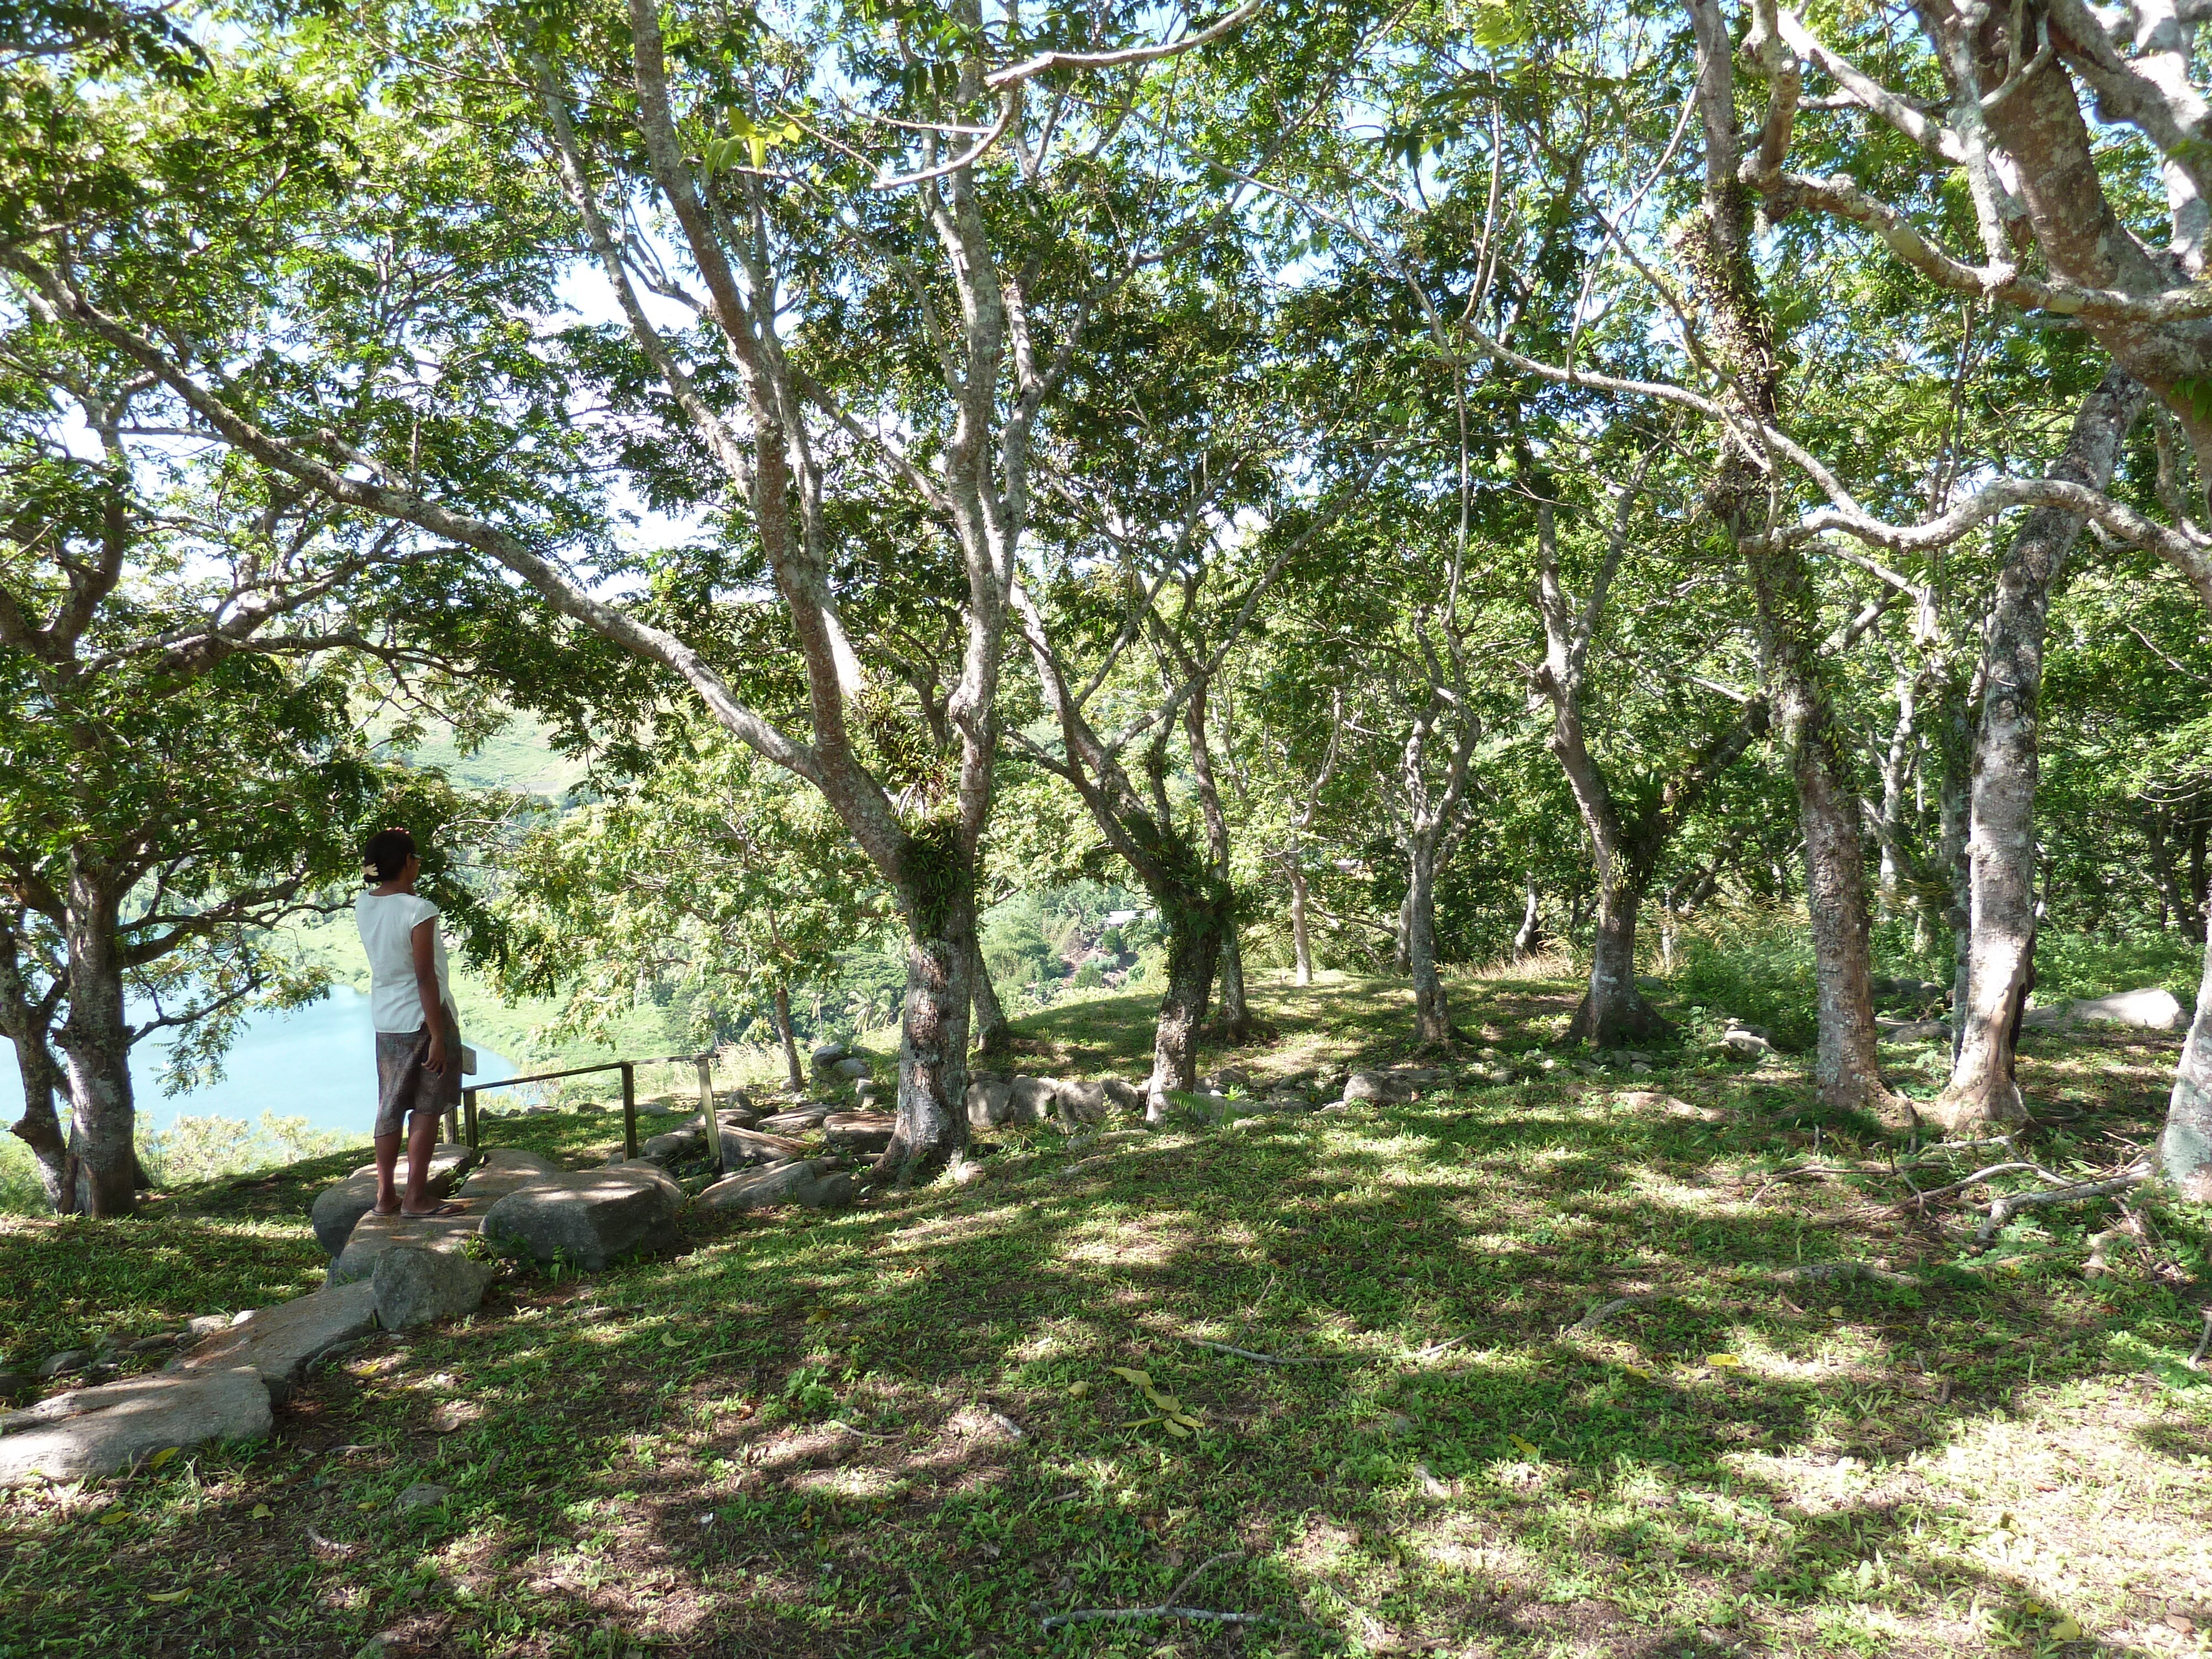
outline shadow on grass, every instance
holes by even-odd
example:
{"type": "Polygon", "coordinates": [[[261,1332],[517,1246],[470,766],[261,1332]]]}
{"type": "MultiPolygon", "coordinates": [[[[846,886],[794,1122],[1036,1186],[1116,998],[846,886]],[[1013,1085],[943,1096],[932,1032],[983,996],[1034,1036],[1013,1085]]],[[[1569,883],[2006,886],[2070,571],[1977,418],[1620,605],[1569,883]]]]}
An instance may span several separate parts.
{"type": "MultiPolygon", "coordinates": [[[[1759,1142],[1771,1112],[1717,1124],[1617,1107],[1602,1091],[1549,1083],[1139,1141],[1106,1158],[1039,1134],[973,1188],[934,1188],[843,1214],[701,1225],[690,1255],[579,1282],[512,1281],[499,1310],[464,1328],[383,1337],[321,1372],[262,1449],[204,1454],[122,1487],[123,1522],[98,1525],[112,1500],[57,1501],[15,1516],[0,1585],[21,1614],[17,1651],[348,1654],[383,1630],[424,1654],[933,1654],[1190,1650],[1681,1653],[1688,1649],[1929,1653],[1956,1648],[1969,1606],[2033,1650],[2057,1614],[2031,1610],[2030,1578],[1966,1553],[1903,1460],[1961,1437],[2018,1398],[2031,1357],[2046,1383],[2096,1375],[2113,1290],[1930,1272],[1923,1285],[1778,1284],[1766,1270],[1865,1249],[1880,1241],[1742,1203],[1714,1161],[1759,1142]],[[1185,1600],[1285,1621],[1243,1632],[1108,1624],[1042,1631],[1047,1613],[1153,1602],[1200,1561],[1235,1549],[1185,1600]],[[1183,1438],[1117,1366],[1138,1371],[1204,1426],[1183,1438]],[[1586,1336],[1561,1334],[1595,1304],[1653,1295],[1586,1336]],[[1196,1346],[1194,1338],[1330,1364],[1267,1366],[1196,1346]],[[403,1511],[399,1495],[427,1481],[449,1494],[403,1511]]],[[[2202,1444],[2194,1430],[2150,1452],[2179,1460],[2202,1444]]]]}

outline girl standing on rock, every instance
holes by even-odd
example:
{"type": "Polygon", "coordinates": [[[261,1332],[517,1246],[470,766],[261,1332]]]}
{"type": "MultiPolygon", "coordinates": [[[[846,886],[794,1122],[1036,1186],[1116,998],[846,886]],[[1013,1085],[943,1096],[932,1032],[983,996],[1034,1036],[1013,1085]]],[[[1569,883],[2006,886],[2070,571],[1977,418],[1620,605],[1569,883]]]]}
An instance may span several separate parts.
{"type": "Polygon", "coordinates": [[[369,890],[356,899],[356,924],[372,970],[371,1006],[374,1030],[380,1099],[374,1139],[378,1188],[375,1213],[423,1215],[459,1212],[459,1206],[436,1204],[428,1195],[427,1182],[441,1115],[459,1103],[462,1053],[437,908],[414,890],[422,864],[413,836],[404,829],[386,829],[370,837],[363,852],[363,879],[369,890]],[[395,1189],[395,1173],[405,1118],[409,1170],[404,1194],[395,1189]]]}

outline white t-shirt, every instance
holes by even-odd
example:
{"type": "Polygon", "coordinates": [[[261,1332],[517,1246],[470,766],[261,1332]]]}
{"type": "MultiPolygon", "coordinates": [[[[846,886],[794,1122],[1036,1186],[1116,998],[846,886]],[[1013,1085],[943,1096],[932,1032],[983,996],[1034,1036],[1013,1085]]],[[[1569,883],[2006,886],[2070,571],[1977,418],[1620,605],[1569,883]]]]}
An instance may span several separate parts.
{"type": "Polygon", "coordinates": [[[356,899],[356,924],[370,966],[372,982],[370,999],[374,1028],[379,1032],[412,1033],[425,1024],[415,971],[410,936],[414,928],[427,920],[432,923],[433,953],[441,1002],[453,1012],[445,944],[436,923],[440,913],[434,905],[417,894],[400,893],[381,896],[364,892],[356,899]]]}

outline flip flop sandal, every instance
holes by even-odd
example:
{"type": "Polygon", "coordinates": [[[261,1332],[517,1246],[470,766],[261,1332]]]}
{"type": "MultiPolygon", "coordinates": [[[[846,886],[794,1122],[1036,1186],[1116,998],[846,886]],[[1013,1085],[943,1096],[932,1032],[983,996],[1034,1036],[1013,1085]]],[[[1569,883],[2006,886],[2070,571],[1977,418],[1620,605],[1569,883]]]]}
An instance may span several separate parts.
{"type": "Polygon", "coordinates": [[[406,1218],[415,1219],[465,1214],[465,1207],[459,1203],[447,1202],[441,1204],[432,1210],[422,1212],[398,1212],[406,1218]]]}

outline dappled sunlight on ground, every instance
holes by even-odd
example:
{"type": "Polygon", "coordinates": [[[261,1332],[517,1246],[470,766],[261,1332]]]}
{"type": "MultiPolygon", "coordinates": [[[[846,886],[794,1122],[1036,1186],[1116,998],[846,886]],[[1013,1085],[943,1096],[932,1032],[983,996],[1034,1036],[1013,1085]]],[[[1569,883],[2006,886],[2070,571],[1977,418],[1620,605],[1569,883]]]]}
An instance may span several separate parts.
{"type": "MultiPolygon", "coordinates": [[[[260,1449],[206,1450],[112,1487],[8,1499],[0,1588],[45,1653],[353,1655],[372,1632],[392,1632],[392,1656],[777,1656],[1433,1652],[1492,1656],[2187,1652],[2212,1595],[2212,1393],[2144,1376],[2194,1339],[2192,1308],[2135,1267],[2085,1283],[2083,1217],[2037,1217],[1978,1259],[1935,1224],[1884,1208],[1884,1182],[1771,1178],[1807,1155],[1806,1096],[1787,1074],[1679,1057],[1632,1089],[1558,1077],[1072,1149],[1053,1131],[1013,1133],[980,1183],[887,1195],[846,1213],[696,1220],[685,1255],[581,1280],[511,1275],[473,1322],[374,1340],[322,1370],[260,1449]],[[1147,1605],[1224,1552],[1185,1600],[1278,1620],[1238,1632],[1141,1622],[1042,1630],[1046,1612],[1147,1605]],[[1876,1264],[1910,1280],[1785,1277],[1837,1261],[1876,1264]],[[441,1500],[402,1510],[398,1495],[423,1481],[449,1489],[441,1500]]],[[[1402,988],[1340,981],[1305,997],[1263,983],[1254,1000],[1276,1034],[1237,1058],[1262,1078],[1331,1059],[1388,1057],[1402,1036],[1402,988]]],[[[2035,1058],[2080,1142],[2142,1134],[2154,1053],[2141,1034],[2035,1058]]],[[[1453,981],[1461,1018],[1524,1047],[1571,1003],[1571,986],[1504,976],[1453,981]]],[[[1030,1057],[1136,1048],[1105,998],[1030,1020],[1030,1057]]],[[[285,1280],[298,1219],[236,1212],[165,1222],[270,1242],[248,1279],[285,1280]]],[[[51,1309],[91,1294],[86,1273],[41,1237],[34,1247],[51,1309]]],[[[1824,1131],[1823,1158],[1876,1161],[1895,1152],[1824,1131]]]]}

